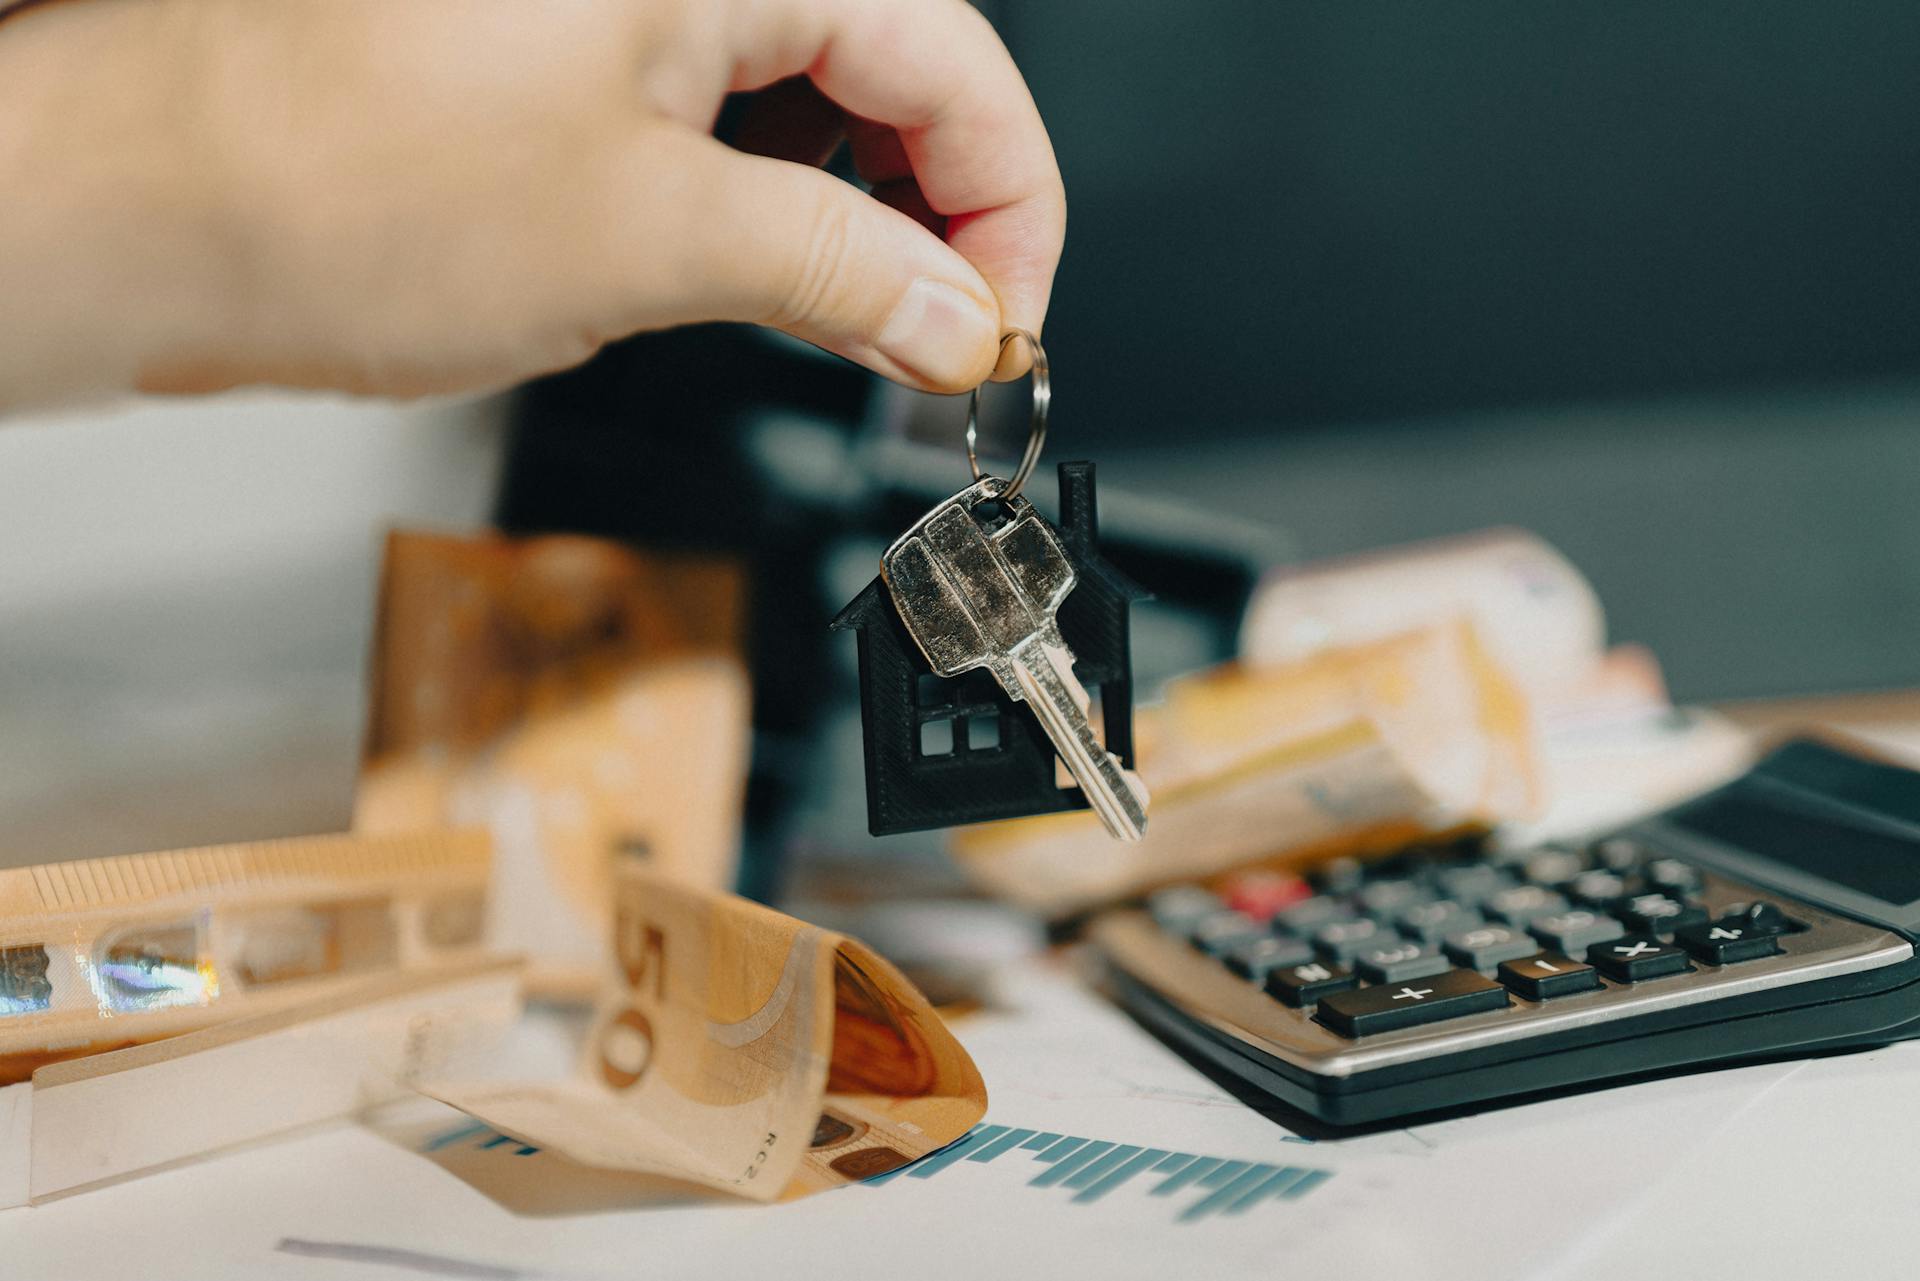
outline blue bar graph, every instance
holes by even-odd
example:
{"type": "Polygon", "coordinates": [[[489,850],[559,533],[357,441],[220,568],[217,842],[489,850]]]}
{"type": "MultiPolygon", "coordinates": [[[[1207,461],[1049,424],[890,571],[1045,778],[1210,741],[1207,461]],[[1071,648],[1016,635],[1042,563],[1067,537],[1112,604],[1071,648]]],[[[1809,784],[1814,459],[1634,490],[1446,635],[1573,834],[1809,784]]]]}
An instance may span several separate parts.
{"type": "MultiPolygon", "coordinates": [[[[926,1180],[961,1162],[992,1164],[1010,1152],[1025,1152],[1039,1167],[1025,1183],[1026,1188],[1065,1188],[1070,1204],[1090,1204],[1106,1197],[1144,1175],[1149,1197],[1172,1198],[1184,1192],[1190,1198],[1174,1216],[1175,1223],[1191,1223],[1218,1215],[1241,1216],[1267,1201],[1290,1202],[1303,1198],[1334,1175],[1328,1170],[1203,1155],[996,1124],[980,1124],[947,1146],[916,1161],[864,1181],[862,1187],[880,1186],[900,1177],[926,1180]]],[[[430,1136],[418,1149],[424,1153],[467,1147],[524,1156],[535,1155],[540,1149],[471,1120],[430,1136]]]]}
{"type": "Polygon", "coordinates": [[[982,1125],[975,1128],[956,1142],[922,1159],[904,1170],[912,1177],[922,1179],[929,1178],[970,1152],[985,1146],[1004,1132],[1007,1127],[988,1125],[982,1125]]]}
{"type": "Polygon", "coordinates": [[[500,1133],[482,1123],[470,1122],[461,1124],[429,1139],[419,1150],[429,1153],[473,1141],[471,1145],[483,1149],[511,1148],[516,1156],[536,1155],[541,1149],[500,1133]]]}
{"type": "Polygon", "coordinates": [[[1100,1200],[1143,1175],[1155,1180],[1146,1195],[1171,1198],[1185,1191],[1190,1198],[1174,1217],[1177,1223],[1192,1223],[1218,1215],[1241,1216],[1267,1201],[1295,1202],[1333,1176],[1328,1170],[1178,1152],[1019,1127],[982,1124],[939,1151],[915,1163],[867,1180],[863,1186],[880,1186],[900,1176],[926,1180],[959,1162],[994,1163],[1009,1152],[1024,1152],[1041,1167],[1024,1185],[1031,1188],[1063,1188],[1071,1191],[1070,1204],[1086,1204],[1100,1200]]]}

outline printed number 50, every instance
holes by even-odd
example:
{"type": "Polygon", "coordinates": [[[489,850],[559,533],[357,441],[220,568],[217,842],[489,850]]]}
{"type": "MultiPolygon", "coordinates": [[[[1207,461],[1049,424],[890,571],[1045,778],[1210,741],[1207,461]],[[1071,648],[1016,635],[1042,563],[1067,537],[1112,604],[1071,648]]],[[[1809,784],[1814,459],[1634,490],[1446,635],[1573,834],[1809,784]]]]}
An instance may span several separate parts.
{"type": "MultiPolygon", "coordinates": [[[[600,1071],[607,1084],[617,1090],[629,1089],[642,1079],[653,1058],[654,1038],[650,1019],[639,1009],[629,1005],[602,1028],[599,1038],[600,1071]]],[[[616,953],[631,994],[637,996],[650,977],[656,1000],[665,1000],[664,934],[658,927],[645,924],[622,912],[616,922],[616,953]]]]}

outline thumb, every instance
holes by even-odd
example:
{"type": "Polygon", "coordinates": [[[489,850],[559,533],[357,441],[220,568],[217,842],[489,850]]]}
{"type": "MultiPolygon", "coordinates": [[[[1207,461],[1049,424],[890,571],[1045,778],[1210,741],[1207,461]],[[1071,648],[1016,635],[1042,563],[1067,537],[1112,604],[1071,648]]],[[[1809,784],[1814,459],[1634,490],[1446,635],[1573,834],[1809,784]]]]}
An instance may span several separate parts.
{"type": "Polygon", "coordinates": [[[694,137],[681,207],[686,214],[676,252],[683,255],[682,288],[690,319],[741,320],[771,325],[910,386],[949,394],[974,388],[990,375],[999,355],[1000,308],[991,287],[968,261],[914,219],[817,168],[735,151],[706,137],[694,137]]]}

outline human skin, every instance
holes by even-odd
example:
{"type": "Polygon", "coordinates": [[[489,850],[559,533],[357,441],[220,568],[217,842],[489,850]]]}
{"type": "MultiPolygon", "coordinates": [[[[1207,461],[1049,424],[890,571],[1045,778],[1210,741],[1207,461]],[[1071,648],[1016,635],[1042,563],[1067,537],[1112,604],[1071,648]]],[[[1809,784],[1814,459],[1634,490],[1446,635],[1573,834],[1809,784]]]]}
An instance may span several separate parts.
{"type": "Polygon", "coordinates": [[[718,319],[770,324],[911,386],[950,393],[1025,369],[1024,344],[998,347],[1005,328],[1041,329],[1064,231],[1065,201],[1050,143],[1027,88],[988,23],[961,0],[54,0],[0,19],[0,410],[133,390],[190,393],[261,383],[400,397],[498,387],[582,361],[607,342],[637,331],[718,319]],[[711,137],[726,94],[760,90],[733,148],[711,137]],[[817,167],[844,136],[871,195],[817,167]]]}

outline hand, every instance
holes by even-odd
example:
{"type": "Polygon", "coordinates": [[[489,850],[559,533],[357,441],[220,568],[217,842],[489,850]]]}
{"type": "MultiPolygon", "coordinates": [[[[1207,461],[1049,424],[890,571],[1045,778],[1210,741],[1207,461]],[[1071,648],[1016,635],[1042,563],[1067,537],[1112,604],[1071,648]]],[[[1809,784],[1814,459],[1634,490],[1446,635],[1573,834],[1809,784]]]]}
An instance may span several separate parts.
{"type": "MultiPolygon", "coordinates": [[[[117,0],[61,0],[0,25],[0,407],[75,390],[200,391],[258,382],[404,395],[501,385],[581,361],[606,342],[635,331],[712,319],[772,324],[914,387],[957,392],[992,372],[1003,327],[1041,328],[1064,231],[1064,199],[1049,142],[1026,87],[987,22],[958,0],[117,0]],[[764,87],[733,150],[710,136],[723,96],[764,87]],[[871,196],[816,168],[844,133],[871,196]]],[[[1023,344],[1011,345],[1002,377],[1024,370],[1023,344]]]]}

